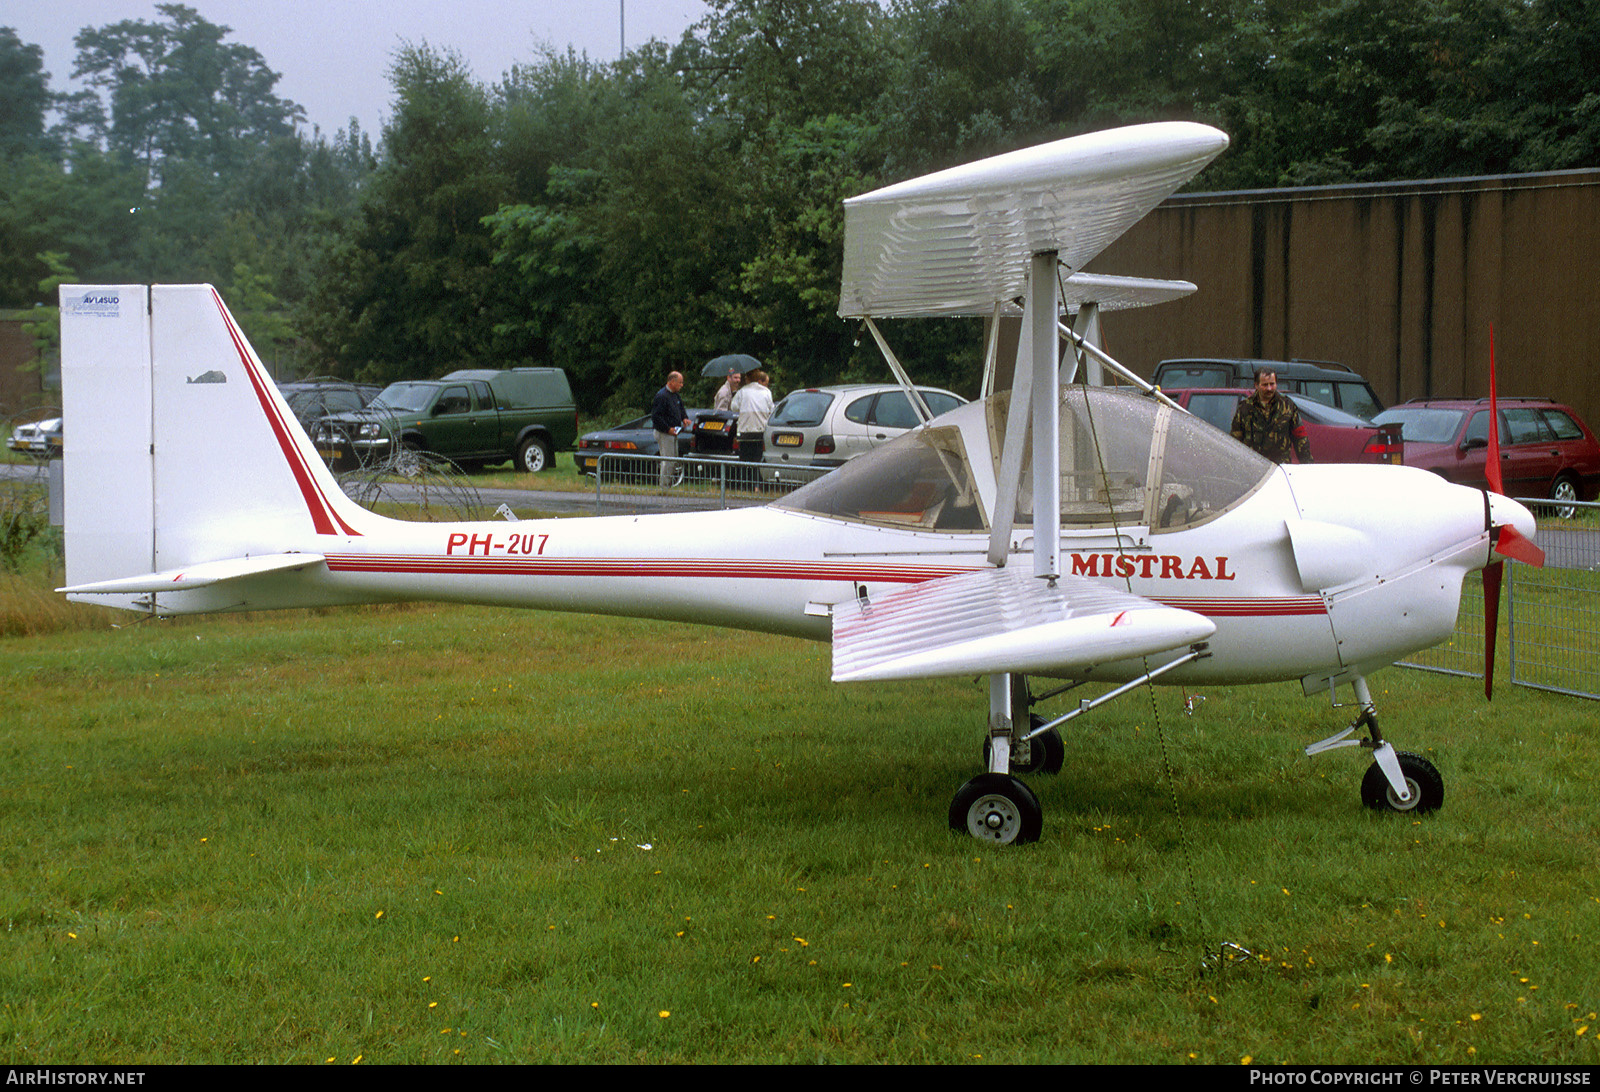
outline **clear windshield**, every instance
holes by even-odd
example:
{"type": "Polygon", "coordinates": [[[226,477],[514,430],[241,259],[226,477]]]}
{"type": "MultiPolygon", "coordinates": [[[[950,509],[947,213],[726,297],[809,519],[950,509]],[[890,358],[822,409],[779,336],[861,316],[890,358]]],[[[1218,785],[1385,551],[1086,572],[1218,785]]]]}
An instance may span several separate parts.
{"type": "Polygon", "coordinates": [[[900,437],[869,455],[849,462],[807,486],[778,501],[772,506],[835,518],[940,531],[982,531],[988,529],[959,429],[951,427],[919,429],[900,437]]]}
{"type": "Polygon", "coordinates": [[[438,387],[432,383],[398,382],[388,386],[370,404],[371,408],[396,410],[405,413],[419,413],[428,406],[438,387]]]}
{"type": "MultiPolygon", "coordinates": [[[[1075,386],[1060,388],[1061,517],[1064,528],[1145,525],[1155,532],[1175,530],[1207,521],[1236,504],[1261,484],[1273,470],[1273,463],[1193,415],[1173,409],[1149,397],[1110,389],[1075,386]]],[[[992,450],[998,479],[1010,402],[1010,391],[992,398],[987,408],[992,450]]],[[[1018,525],[1033,524],[1031,467],[1025,459],[1016,504],[1018,525]]]]}

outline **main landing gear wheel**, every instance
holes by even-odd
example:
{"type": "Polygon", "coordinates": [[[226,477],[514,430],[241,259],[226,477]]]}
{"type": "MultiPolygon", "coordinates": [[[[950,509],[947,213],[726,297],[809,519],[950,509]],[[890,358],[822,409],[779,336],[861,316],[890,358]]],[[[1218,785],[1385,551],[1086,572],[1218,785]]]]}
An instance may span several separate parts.
{"type": "MultiPolygon", "coordinates": [[[[1054,727],[1030,740],[1031,753],[1029,762],[1022,772],[1033,773],[1056,774],[1060,772],[1064,763],[1064,743],[1059,731],[1054,727]]],[[[1030,727],[1035,729],[1045,723],[1044,718],[1037,715],[1030,715],[1030,727]]]]}
{"type": "Polygon", "coordinates": [[[1387,811],[1425,813],[1435,811],[1443,804],[1444,786],[1442,777],[1434,765],[1425,758],[1410,752],[1397,752],[1397,758],[1411,798],[1405,802],[1399,799],[1376,762],[1371,765],[1362,780],[1361,793],[1363,802],[1368,808],[1387,811]]]}
{"type": "Polygon", "coordinates": [[[1042,808],[1036,796],[1023,782],[1007,774],[983,773],[966,782],[955,795],[948,815],[952,831],[964,831],[981,840],[998,844],[1017,844],[1037,841],[1042,831],[1042,808]]]}

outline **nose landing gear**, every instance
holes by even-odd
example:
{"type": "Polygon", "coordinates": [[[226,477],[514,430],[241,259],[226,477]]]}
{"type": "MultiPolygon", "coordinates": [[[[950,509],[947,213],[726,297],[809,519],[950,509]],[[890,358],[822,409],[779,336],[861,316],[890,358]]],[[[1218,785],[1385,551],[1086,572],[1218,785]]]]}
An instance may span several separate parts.
{"type": "Polygon", "coordinates": [[[1310,757],[1336,748],[1356,746],[1372,749],[1374,761],[1363,777],[1360,794],[1366,807],[1382,811],[1428,813],[1442,806],[1444,795],[1444,781],[1437,768],[1422,756],[1409,752],[1397,752],[1381,734],[1369,688],[1363,676],[1354,676],[1352,683],[1362,710],[1356,721],[1340,733],[1306,747],[1304,752],[1310,757]],[[1370,733],[1367,739],[1348,739],[1362,727],[1370,733]]]}

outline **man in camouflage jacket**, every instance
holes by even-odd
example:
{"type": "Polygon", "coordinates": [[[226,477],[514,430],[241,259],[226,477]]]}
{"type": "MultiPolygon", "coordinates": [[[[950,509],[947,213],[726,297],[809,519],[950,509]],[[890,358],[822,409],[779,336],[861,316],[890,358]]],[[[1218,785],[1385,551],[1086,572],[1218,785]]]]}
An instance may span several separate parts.
{"type": "Polygon", "coordinates": [[[1291,451],[1300,463],[1311,463],[1308,437],[1297,408],[1291,400],[1277,396],[1277,377],[1275,371],[1263,370],[1256,373],[1255,390],[1251,396],[1241,401],[1232,421],[1231,432],[1234,437],[1276,463],[1289,462],[1291,451]]]}

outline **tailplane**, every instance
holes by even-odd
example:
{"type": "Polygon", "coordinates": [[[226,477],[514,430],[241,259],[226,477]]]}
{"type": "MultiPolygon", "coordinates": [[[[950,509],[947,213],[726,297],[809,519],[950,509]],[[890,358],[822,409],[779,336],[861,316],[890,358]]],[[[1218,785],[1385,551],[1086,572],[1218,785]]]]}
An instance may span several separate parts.
{"type": "MultiPolygon", "coordinates": [[[[319,544],[336,544],[369,532],[379,519],[345,498],[214,288],[208,285],[64,286],[60,289],[63,387],[66,568],[68,598],[154,613],[194,608],[158,601],[158,588],[189,589],[321,565],[319,544]]],[[[226,609],[216,597],[184,599],[200,609],[226,609]]]]}

